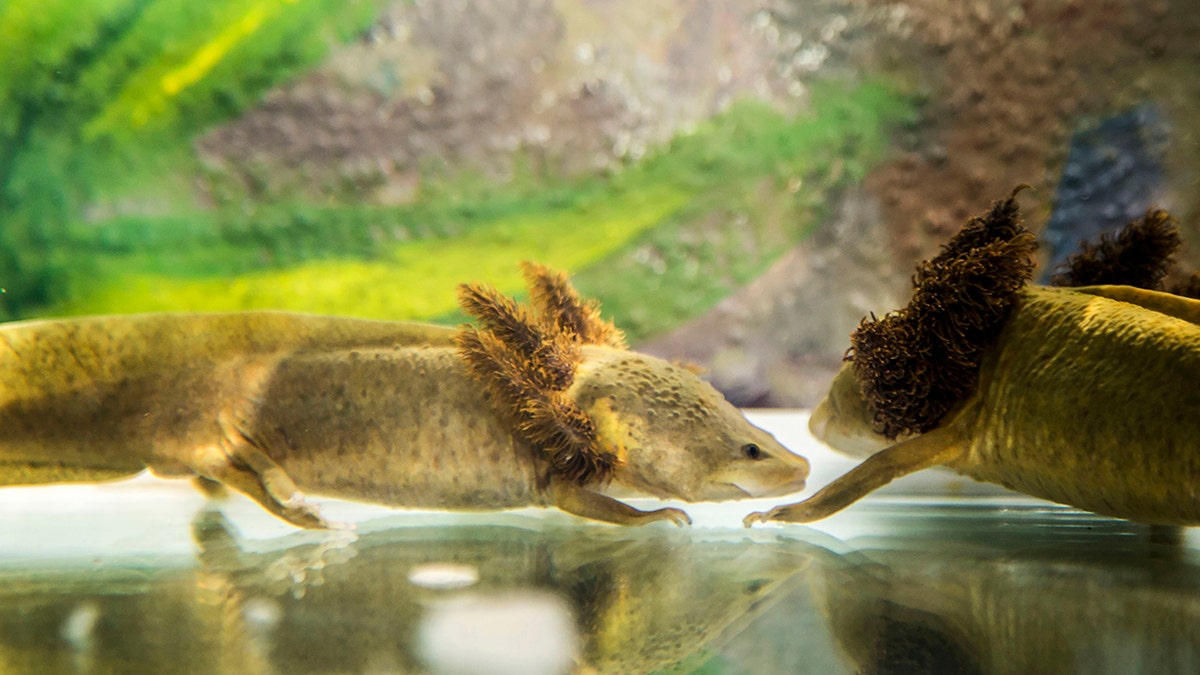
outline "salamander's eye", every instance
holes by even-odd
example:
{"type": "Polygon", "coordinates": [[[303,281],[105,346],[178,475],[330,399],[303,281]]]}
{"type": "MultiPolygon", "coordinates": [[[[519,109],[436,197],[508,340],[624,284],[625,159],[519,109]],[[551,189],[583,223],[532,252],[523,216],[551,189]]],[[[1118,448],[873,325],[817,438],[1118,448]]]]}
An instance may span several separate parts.
{"type": "Polygon", "coordinates": [[[762,459],[765,455],[759,446],[753,443],[748,443],[742,447],[742,452],[748,459],[755,460],[762,459]]]}

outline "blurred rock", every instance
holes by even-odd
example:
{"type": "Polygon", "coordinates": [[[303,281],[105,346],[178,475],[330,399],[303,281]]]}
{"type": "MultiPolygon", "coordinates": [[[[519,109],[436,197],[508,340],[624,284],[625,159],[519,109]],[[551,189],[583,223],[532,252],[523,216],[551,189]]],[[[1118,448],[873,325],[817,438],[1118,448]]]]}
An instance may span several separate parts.
{"type": "Polygon", "coordinates": [[[877,201],[859,188],[842,195],[834,211],[835,215],[804,245],[787,254],[758,279],[721,302],[714,310],[656,339],[637,345],[637,349],[666,358],[692,361],[707,366],[712,383],[738,405],[750,407],[809,407],[822,397],[849,344],[849,333],[871,312],[881,315],[907,302],[907,297],[897,292],[911,272],[895,268],[877,201]]]}
{"type": "Polygon", "coordinates": [[[1049,261],[1041,276],[1045,279],[1076,250],[1081,241],[1097,239],[1101,234],[1116,231],[1162,201],[1165,172],[1163,163],[1170,127],[1155,106],[1143,104],[1080,129],[1073,134],[1067,159],[1057,188],[1054,211],[1041,236],[1048,249],[1046,255],[1049,261]]]}
{"type": "MultiPolygon", "coordinates": [[[[676,0],[646,4],[586,1],[508,0],[481,2],[394,2],[357,43],[338,49],[326,65],[271,93],[253,112],[204,136],[198,148],[214,170],[268,196],[304,193],[398,204],[412,198],[421,176],[478,171],[501,181],[523,163],[538,175],[569,176],[604,170],[641,157],[649,148],[714,115],[736,98],[751,96],[792,107],[804,95],[789,64],[799,40],[770,29],[773,1],[676,0]]],[[[829,1],[812,11],[812,33],[828,25],[829,1]]]]}
{"type": "MultiPolygon", "coordinates": [[[[1164,0],[1153,4],[1051,0],[904,0],[666,0],[650,3],[585,0],[503,0],[491,3],[423,1],[393,3],[357,43],[338,49],[325,66],[275,91],[256,110],[202,138],[198,147],[212,169],[211,191],[238,190],[258,198],[292,196],[396,205],[412,199],[429,176],[479,175],[501,182],[523,171],[537,178],[577,177],[618,168],[717,113],[738,97],[757,97],[789,112],[803,109],[813,79],[884,77],[922,101],[919,116],[896,133],[889,158],[869,170],[860,187],[837,195],[816,235],[710,312],[639,347],[663,356],[688,358],[710,369],[715,384],[742,405],[809,405],[819,396],[846,348],[848,334],[865,314],[893,310],[908,297],[910,272],[970,218],[1023,181],[1037,188],[1020,197],[1027,224],[1050,240],[1042,268],[1087,233],[1154,205],[1169,209],[1179,218],[1184,237],[1183,266],[1200,268],[1200,219],[1195,186],[1200,157],[1200,82],[1194,67],[1200,60],[1200,14],[1191,0],[1164,0]],[[1124,140],[1075,162],[1072,140],[1126,114],[1135,115],[1148,155],[1124,140]],[[1105,199],[1083,208],[1079,190],[1104,193],[1105,199]]],[[[743,228],[735,219],[720,219],[717,228],[743,228]]]]}

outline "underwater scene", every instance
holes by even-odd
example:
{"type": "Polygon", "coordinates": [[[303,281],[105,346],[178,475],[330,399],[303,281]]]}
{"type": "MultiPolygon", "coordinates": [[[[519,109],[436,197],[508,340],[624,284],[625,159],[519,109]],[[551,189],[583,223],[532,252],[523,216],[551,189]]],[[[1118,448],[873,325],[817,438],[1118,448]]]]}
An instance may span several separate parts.
{"type": "MultiPolygon", "coordinates": [[[[687,531],[664,523],[635,528],[588,524],[551,511],[528,509],[491,515],[397,510],[325,501],[324,513],[359,523],[356,533],[295,530],[243,499],[223,500],[217,508],[185,483],[142,478],[112,485],[11,488],[0,492],[6,535],[0,558],[0,670],[13,673],[1063,673],[1193,673],[1200,665],[1200,541],[1193,530],[1170,532],[979,487],[951,474],[924,473],[899,480],[878,496],[810,526],[740,527],[744,511],[766,502],[688,505],[695,522],[687,531]]],[[[757,420],[814,457],[787,416],[757,420]]],[[[852,463],[830,456],[827,473],[835,474],[852,463]]]]}
{"type": "Polygon", "coordinates": [[[1200,1],[1047,0],[0,0],[0,673],[1183,673],[1200,671],[1200,446],[1200,1]]]}

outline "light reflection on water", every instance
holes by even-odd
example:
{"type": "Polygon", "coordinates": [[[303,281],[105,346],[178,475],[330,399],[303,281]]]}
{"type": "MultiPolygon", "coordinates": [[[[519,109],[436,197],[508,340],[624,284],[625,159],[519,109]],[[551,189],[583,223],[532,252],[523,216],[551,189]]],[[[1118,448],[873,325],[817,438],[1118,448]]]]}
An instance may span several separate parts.
{"type": "Polygon", "coordinates": [[[1200,666],[1200,553],[1184,538],[1161,537],[1149,528],[1055,508],[875,500],[860,505],[824,531],[797,526],[769,530],[620,528],[525,519],[443,526],[402,526],[354,537],[298,533],[265,541],[245,540],[218,511],[203,511],[192,525],[196,556],[118,561],[22,561],[11,554],[0,568],[0,672],[366,673],[371,672],[701,672],[705,673],[844,672],[1195,672],[1200,666]],[[458,583],[427,583],[453,577],[458,583]]]}

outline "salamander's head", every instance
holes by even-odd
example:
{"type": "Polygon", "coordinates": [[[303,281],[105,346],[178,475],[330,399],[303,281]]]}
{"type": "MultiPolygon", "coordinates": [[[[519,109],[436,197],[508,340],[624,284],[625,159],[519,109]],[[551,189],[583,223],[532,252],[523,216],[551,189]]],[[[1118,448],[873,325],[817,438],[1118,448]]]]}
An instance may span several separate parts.
{"type": "Polygon", "coordinates": [[[576,403],[591,417],[603,444],[617,453],[622,462],[613,477],[613,484],[652,496],[693,501],[713,501],[782,495],[802,490],[810,469],[807,460],[788,451],[768,433],[752,425],[741,412],[711,386],[687,369],[647,355],[601,347],[587,347],[571,393],[576,403]]]}
{"type": "Polygon", "coordinates": [[[809,429],[816,438],[838,451],[854,457],[867,457],[893,444],[884,435],[874,431],[874,411],[862,394],[851,363],[845,363],[832,381],[828,394],[814,409],[809,422],[809,429]]]}

